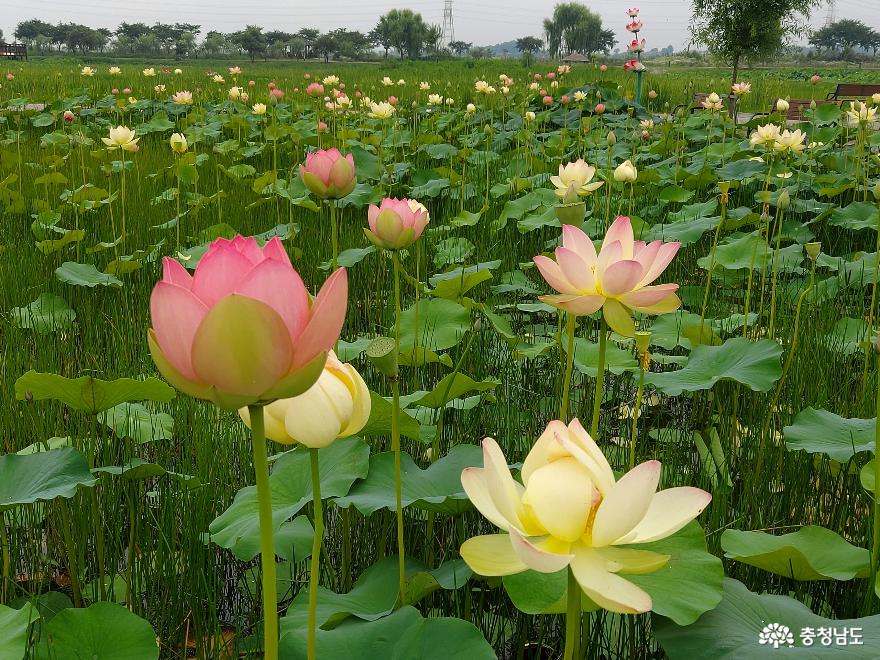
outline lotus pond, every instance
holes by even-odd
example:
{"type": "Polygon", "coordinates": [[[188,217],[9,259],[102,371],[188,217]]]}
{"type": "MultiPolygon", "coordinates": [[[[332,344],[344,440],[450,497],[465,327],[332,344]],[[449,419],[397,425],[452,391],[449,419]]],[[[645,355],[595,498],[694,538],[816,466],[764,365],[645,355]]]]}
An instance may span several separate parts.
{"type": "MultiPolygon", "coordinates": [[[[880,498],[877,494],[878,282],[880,275],[880,98],[817,106],[792,123],[779,112],[736,123],[721,73],[648,72],[641,104],[633,101],[635,73],[514,63],[347,65],[121,63],[119,73],[62,61],[16,64],[0,82],[0,429],[0,659],[298,658],[746,658],[851,656],[876,659],[880,645],[880,498]],[[671,110],[697,91],[718,91],[723,109],[671,110]]],[[[824,99],[834,73],[811,85],[809,73],[755,75],[740,108],[765,113],[779,98],[824,99]]]]}

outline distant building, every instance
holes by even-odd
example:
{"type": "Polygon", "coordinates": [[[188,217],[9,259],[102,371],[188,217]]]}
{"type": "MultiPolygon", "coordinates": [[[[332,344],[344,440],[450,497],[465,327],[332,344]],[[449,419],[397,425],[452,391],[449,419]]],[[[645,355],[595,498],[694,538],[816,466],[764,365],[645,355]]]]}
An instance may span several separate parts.
{"type": "Polygon", "coordinates": [[[590,58],[578,52],[576,52],[568,55],[562,59],[562,62],[570,64],[579,63],[587,63],[591,61],[590,58]]]}

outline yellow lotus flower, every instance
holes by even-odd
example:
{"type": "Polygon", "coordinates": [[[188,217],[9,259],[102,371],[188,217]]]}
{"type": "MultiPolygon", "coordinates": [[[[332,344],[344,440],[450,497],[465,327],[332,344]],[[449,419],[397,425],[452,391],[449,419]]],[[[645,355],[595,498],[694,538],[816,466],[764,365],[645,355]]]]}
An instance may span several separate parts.
{"type": "Polygon", "coordinates": [[[395,112],[394,106],[387,102],[383,102],[375,103],[375,102],[370,105],[371,112],[370,110],[369,116],[373,118],[384,119],[392,117],[395,112]]]}
{"type": "Polygon", "coordinates": [[[780,127],[774,124],[769,124],[757,127],[750,137],[750,143],[752,147],[760,146],[771,147],[776,141],[779,136],[781,131],[780,127]]]}
{"type": "Polygon", "coordinates": [[[108,71],[111,76],[116,76],[121,75],[121,68],[117,66],[111,66],[108,71]]]}
{"type": "Polygon", "coordinates": [[[703,108],[708,109],[714,111],[720,111],[723,107],[722,101],[720,97],[716,92],[711,92],[707,97],[701,104],[703,108]]]}
{"type": "Polygon", "coordinates": [[[187,90],[179,91],[172,95],[172,102],[179,105],[193,105],[193,96],[191,92],[187,90]]]}
{"type": "Polygon", "coordinates": [[[265,115],[267,111],[267,106],[262,103],[255,103],[252,108],[253,114],[260,116],[261,115],[265,115]]]}
{"type": "Polygon", "coordinates": [[[579,196],[587,196],[603,185],[603,181],[591,182],[595,175],[596,168],[587,164],[582,158],[564,165],[560,164],[558,176],[551,176],[550,181],[555,187],[555,193],[558,197],[573,200],[572,198],[579,196]]]}
{"type": "Polygon", "coordinates": [[[793,131],[785,130],[776,138],[773,149],[781,153],[801,153],[806,147],[805,142],[806,136],[800,129],[793,131]]]}
{"type": "Polygon", "coordinates": [[[465,491],[476,508],[504,533],[472,537],[461,546],[461,555],[470,568],[482,576],[505,576],[531,569],[548,574],[569,567],[584,593],[600,607],[619,613],[643,613],[653,608],[650,595],[620,575],[651,573],[663,567],[671,557],[653,551],[622,547],[631,544],[657,541],[676,533],[701,513],[712,499],[710,494],[698,488],[682,487],[657,491],[661,463],[651,460],[632,469],[617,481],[603,453],[576,418],[567,427],[562,421],[552,421],[531,449],[522,466],[522,485],[513,479],[501,449],[491,437],[483,441],[484,468],[466,468],[460,477],[465,491]]]}
{"type": "MultiPolygon", "coordinates": [[[[331,350],[324,368],[316,383],[304,393],[296,397],[278,400],[263,407],[266,436],[282,444],[299,443],[310,448],[321,448],[327,446],[337,439],[354,435],[364,427],[369,419],[371,408],[370,392],[362,377],[352,365],[342,363],[331,350]]],[[[250,419],[247,406],[238,411],[246,425],[250,428],[250,419]]]]}
{"type": "Polygon", "coordinates": [[[125,151],[133,152],[138,150],[137,143],[139,139],[135,137],[136,133],[135,131],[125,126],[118,126],[109,130],[109,137],[102,137],[101,140],[111,151],[119,147],[125,151]]]}
{"type": "Polygon", "coordinates": [[[853,128],[862,125],[867,125],[873,122],[877,111],[877,107],[870,107],[861,101],[852,101],[850,104],[850,109],[846,111],[848,125],[853,128]]]}
{"type": "Polygon", "coordinates": [[[613,174],[614,179],[619,182],[632,183],[636,181],[638,173],[637,169],[630,160],[626,160],[616,168],[613,174]]]}
{"type": "Polygon", "coordinates": [[[92,68],[87,66],[83,66],[81,70],[81,75],[84,76],[91,77],[95,75],[95,70],[92,68]]]}
{"type": "Polygon", "coordinates": [[[144,68],[142,72],[145,77],[152,77],[156,76],[155,69],[151,67],[149,68],[144,68]]]}
{"type": "Polygon", "coordinates": [[[188,144],[184,135],[180,133],[173,133],[169,140],[169,145],[174,152],[178,154],[182,154],[186,152],[188,148],[188,144]]]}

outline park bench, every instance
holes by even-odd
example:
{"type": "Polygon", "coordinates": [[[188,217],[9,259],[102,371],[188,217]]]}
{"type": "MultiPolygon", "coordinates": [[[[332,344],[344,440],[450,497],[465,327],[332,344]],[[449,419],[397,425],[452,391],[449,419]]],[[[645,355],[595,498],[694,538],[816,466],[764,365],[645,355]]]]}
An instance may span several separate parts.
{"type": "MultiPolygon", "coordinates": [[[[788,101],[789,106],[785,116],[786,121],[793,121],[795,122],[804,120],[804,112],[809,109],[813,101],[802,99],[792,99],[788,101]]],[[[763,113],[756,113],[749,118],[750,121],[756,118],[765,117],[770,115],[776,113],[776,107],[774,102],[769,112],[763,113]]],[[[825,105],[840,105],[841,101],[837,100],[823,99],[815,101],[816,106],[825,105]]]]}
{"type": "Polygon", "coordinates": [[[846,83],[839,83],[834,91],[827,95],[827,100],[851,100],[864,99],[880,92],[880,84],[846,83]]]}
{"type": "Polygon", "coordinates": [[[27,48],[25,44],[9,44],[0,42],[0,56],[6,57],[8,59],[20,59],[22,60],[27,59],[27,48]]]}

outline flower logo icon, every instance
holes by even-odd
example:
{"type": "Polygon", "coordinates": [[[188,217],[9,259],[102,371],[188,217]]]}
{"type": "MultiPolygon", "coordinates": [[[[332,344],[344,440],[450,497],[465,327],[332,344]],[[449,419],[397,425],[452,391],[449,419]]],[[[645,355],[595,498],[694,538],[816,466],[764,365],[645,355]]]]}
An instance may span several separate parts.
{"type": "Polygon", "coordinates": [[[789,627],[778,623],[770,623],[763,628],[758,637],[759,644],[766,645],[772,645],[773,649],[777,649],[781,646],[793,647],[794,637],[789,627]]]}

